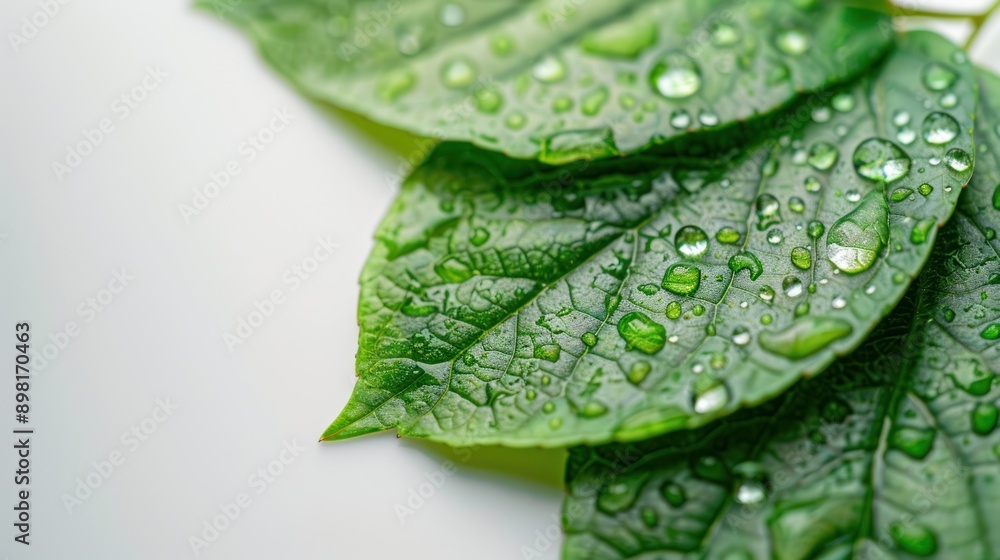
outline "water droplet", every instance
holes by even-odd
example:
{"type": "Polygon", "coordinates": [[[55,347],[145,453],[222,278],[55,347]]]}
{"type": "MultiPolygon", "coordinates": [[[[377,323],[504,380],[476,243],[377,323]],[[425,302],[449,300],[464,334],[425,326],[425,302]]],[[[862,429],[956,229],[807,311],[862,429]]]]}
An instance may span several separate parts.
{"type": "Polygon", "coordinates": [[[498,56],[506,56],[513,52],[514,48],[514,44],[510,36],[503,34],[492,37],[490,41],[491,50],[498,56]]]}
{"type": "Polygon", "coordinates": [[[706,253],[708,248],[708,235],[700,228],[696,226],[684,226],[678,230],[675,239],[675,245],[679,253],[685,257],[692,258],[700,257],[706,253]]]}
{"type": "Polygon", "coordinates": [[[794,266],[803,270],[808,270],[811,266],[811,253],[808,248],[799,246],[792,249],[790,257],[794,266]]]}
{"type": "Polygon", "coordinates": [[[981,333],[981,338],[988,340],[995,340],[1000,339],[1000,324],[995,323],[986,327],[981,333]]]}
{"type": "Polygon", "coordinates": [[[835,146],[829,143],[824,142],[820,142],[815,144],[811,147],[807,161],[815,169],[823,171],[830,169],[837,161],[839,153],[835,146]]]}
{"type": "Polygon", "coordinates": [[[808,35],[799,29],[787,29],[780,32],[776,38],[776,45],[783,53],[794,56],[803,54],[809,49],[810,43],[808,35]]]}
{"type": "Polygon", "coordinates": [[[945,160],[946,165],[955,172],[964,172],[970,169],[972,165],[972,160],[968,153],[959,148],[953,148],[946,153],[945,160]]]}
{"type": "Polygon", "coordinates": [[[595,346],[598,341],[596,334],[591,332],[587,332],[582,335],[581,340],[586,346],[591,347],[595,346]]]}
{"type": "Polygon", "coordinates": [[[731,257],[728,262],[729,267],[735,275],[743,270],[748,270],[752,282],[758,279],[763,272],[763,268],[761,263],[754,253],[746,252],[741,252],[731,257]]]}
{"type": "Polygon", "coordinates": [[[473,275],[473,271],[466,265],[454,257],[449,257],[434,265],[435,272],[447,283],[460,283],[470,279],[473,275]]]}
{"type": "Polygon", "coordinates": [[[834,309],[843,309],[847,304],[847,299],[842,296],[838,296],[832,300],[831,305],[834,309]]]}
{"type": "Polygon", "coordinates": [[[653,68],[649,78],[654,91],[669,99],[680,99],[689,97],[699,90],[702,82],[699,68],[692,58],[680,53],[669,53],[662,58],[653,68]]]}
{"type": "Polygon", "coordinates": [[[819,180],[815,177],[809,176],[804,181],[804,186],[808,192],[812,192],[813,193],[821,191],[822,186],[819,180]]]}
{"type": "Polygon", "coordinates": [[[846,199],[851,202],[858,202],[861,198],[861,193],[853,188],[845,193],[846,199]]]}
{"type": "Polygon", "coordinates": [[[758,335],[760,346],[767,351],[794,360],[806,358],[824,349],[834,342],[850,335],[853,331],[851,324],[841,319],[826,317],[804,317],[798,319],[780,331],[763,331],[758,335]]]}
{"type": "Polygon", "coordinates": [[[803,282],[794,276],[788,276],[783,279],[782,288],[787,297],[794,298],[802,295],[804,288],[803,282]]]}
{"type": "Polygon", "coordinates": [[[453,89],[466,87],[472,84],[475,79],[476,72],[472,62],[463,58],[459,58],[446,63],[442,70],[441,76],[443,81],[446,86],[453,89]]]}
{"type": "Polygon", "coordinates": [[[710,26],[709,31],[711,35],[713,44],[719,47],[727,47],[735,45],[739,41],[741,37],[740,31],[731,24],[723,22],[715,22],[710,26]]]}
{"type": "Polygon", "coordinates": [[[693,398],[693,407],[695,412],[699,414],[707,414],[719,411],[725,407],[730,401],[730,391],[724,382],[719,381],[704,390],[695,392],[693,398]]]}
{"type": "Polygon", "coordinates": [[[825,227],[820,221],[813,220],[808,223],[807,228],[807,233],[810,238],[815,240],[820,238],[825,231],[825,227]]]}
{"type": "Polygon", "coordinates": [[[439,16],[440,21],[444,26],[454,27],[463,24],[466,16],[464,8],[460,5],[452,3],[449,3],[442,6],[439,16]]]}
{"type": "Polygon", "coordinates": [[[639,20],[633,18],[620,20],[609,24],[603,23],[596,31],[586,34],[581,41],[581,46],[584,51],[600,56],[625,59],[636,59],[645,49],[657,43],[659,28],[658,22],[647,19],[639,20]]]}
{"type": "Polygon", "coordinates": [[[766,500],[765,469],[761,464],[754,462],[743,462],[733,467],[733,473],[737,480],[736,486],[733,497],[737,503],[745,505],[756,505],[766,500]]]}
{"type": "Polygon", "coordinates": [[[783,234],[780,229],[776,228],[768,232],[767,239],[768,243],[772,245],[777,245],[781,243],[784,239],[783,234]]]}
{"type": "Polygon", "coordinates": [[[555,409],[555,405],[551,402],[547,402],[542,408],[543,412],[547,413],[552,413],[555,409]]]}
{"type": "Polygon", "coordinates": [[[706,127],[712,127],[718,125],[720,121],[719,117],[716,113],[709,111],[702,110],[699,113],[698,119],[701,124],[706,127]]]}
{"type": "Polygon", "coordinates": [[[676,301],[671,301],[666,307],[665,313],[668,319],[675,320],[681,316],[682,310],[680,303],[676,301]]]}
{"type": "Polygon", "coordinates": [[[666,332],[664,327],[641,312],[631,312],[622,317],[617,326],[619,333],[626,343],[629,349],[635,349],[648,354],[654,354],[662,349],[666,341],[666,332]]]}
{"type": "Polygon", "coordinates": [[[937,223],[937,218],[925,218],[915,223],[911,232],[910,239],[913,244],[922,244],[926,242],[932,229],[937,223]]]}
{"type": "Polygon", "coordinates": [[[562,60],[555,56],[547,55],[537,62],[532,69],[532,76],[537,80],[544,83],[553,83],[558,82],[565,78],[567,71],[566,65],[562,60]]]}
{"type": "Polygon", "coordinates": [[[910,123],[911,119],[911,116],[909,112],[901,110],[896,110],[892,117],[892,121],[895,126],[900,127],[904,126],[910,123]]]}
{"type": "Polygon", "coordinates": [[[926,196],[930,195],[933,191],[933,187],[926,182],[918,187],[918,191],[922,196],[926,196]]]}
{"type": "Polygon", "coordinates": [[[376,95],[380,98],[386,101],[393,101],[411,90],[416,83],[416,76],[412,71],[406,70],[395,71],[388,73],[378,84],[376,88],[376,95]]]}
{"type": "Polygon", "coordinates": [[[603,404],[596,401],[589,401],[580,411],[580,415],[585,418],[596,418],[605,415],[608,411],[607,407],[603,404]]]}
{"type": "Polygon", "coordinates": [[[774,289],[766,285],[761,287],[759,294],[760,299],[766,302],[770,302],[774,299],[775,295],[774,289]]]}
{"type": "Polygon", "coordinates": [[[914,459],[921,460],[931,451],[936,434],[935,428],[925,428],[921,429],[903,426],[894,430],[890,436],[889,441],[889,446],[894,449],[901,451],[914,459]]]}
{"type": "Polygon", "coordinates": [[[696,304],[692,309],[692,313],[696,316],[702,316],[706,312],[706,308],[701,304],[696,304]]]}
{"type": "Polygon", "coordinates": [[[574,101],[570,96],[563,94],[559,94],[553,101],[552,107],[554,112],[561,113],[568,111],[574,106],[574,101]]]}
{"type": "Polygon", "coordinates": [[[947,109],[954,108],[958,103],[958,98],[956,94],[952,92],[943,94],[939,101],[940,106],[947,109]]]}
{"type": "Polygon", "coordinates": [[[762,231],[782,221],[780,213],[780,202],[772,195],[766,193],[759,196],[756,202],[756,213],[758,220],[757,228],[762,231]]]}
{"type": "Polygon", "coordinates": [[[801,213],[805,211],[805,202],[801,198],[792,196],[789,200],[789,209],[793,212],[797,213],[801,213]]]}
{"type": "Polygon", "coordinates": [[[680,109],[673,112],[670,117],[670,123],[674,128],[681,129],[685,129],[691,125],[692,120],[690,115],[686,110],[680,109]]]}
{"type": "Polygon", "coordinates": [[[681,507],[686,501],[686,494],[683,487],[675,483],[667,481],[661,488],[661,492],[666,501],[673,507],[681,507]]]}
{"type": "Polygon", "coordinates": [[[831,110],[827,107],[821,107],[814,108],[811,115],[814,122],[819,123],[826,123],[832,118],[832,114],[831,110]]]}
{"type": "Polygon", "coordinates": [[[747,329],[743,327],[738,327],[735,331],[732,339],[734,344],[740,346],[744,346],[749,343],[751,339],[751,335],[747,329]]]}
{"type": "Polygon", "coordinates": [[[597,509],[612,515],[632,507],[638,499],[642,489],[648,479],[644,475],[626,475],[614,478],[611,483],[602,488],[598,493],[597,502],[597,509]]]}
{"type": "Polygon", "coordinates": [[[609,95],[607,87],[602,86],[583,96],[581,103],[581,110],[584,115],[593,116],[599,112],[607,100],[609,95]]]}
{"type": "Polygon", "coordinates": [[[527,119],[524,114],[518,111],[519,112],[514,112],[508,115],[505,121],[507,127],[513,130],[518,130],[524,127],[527,123],[527,119]]]}
{"type": "Polygon", "coordinates": [[[975,434],[983,436],[992,433],[997,426],[1000,415],[1000,410],[995,403],[980,403],[974,407],[971,413],[971,424],[972,430],[975,434]]]}
{"type": "Polygon", "coordinates": [[[659,516],[655,510],[649,507],[644,507],[641,512],[641,516],[645,525],[651,528],[655,527],[659,521],[659,516]]]}
{"type": "Polygon", "coordinates": [[[647,377],[651,370],[651,364],[643,359],[634,363],[630,368],[626,375],[627,380],[634,385],[638,385],[647,377]]]}
{"type": "Polygon", "coordinates": [[[489,114],[493,114],[497,113],[503,104],[503,100],[501,96],[496,90],[489,88],[483,88],[477,90],[474,94],[475,101],[477,109],[481,112],[489,114]]]}
{"type": "Polygon", "coordinates": [[[911,161],[907,154],[898,146],[887,140],[876,138],[871,138],[861,143],[854,152],[853,163],[856,171],[861,176],[874,181],[888,184],[907,175],[910,171],[911,161]]]}
{"type": "Polygon", "coordinates": [[[957,73],[947,66],[938,62],[933,62],[924,66],[922,73],[922,79],[925,86],[932,91],[942,91],[951,87],[957,79],[957,73]]]}
{"type": "Polygon", "coordinates": [[[716,238],[720,243],[727,244],[736,244],[741,237],[738,231],[730,227],[723,227],[716,233],[716,238]]]}
{"type": "Polygon", "coordinates": [[[888,206],[882,193],[876,190],[869,193],[857,208],[836,222],[831,228],[827,238],[827,257],[840,271],[850,274],[857,274],[870,268],[889,239],[888,220],[888,206]]]}
{"type": "Polygon", "coordinates": [[[554,363],[558,361],[561,353],[561,347],[555,344],[538,346],[534,348],[533,356],[536,358],[545,360],[554,363]]]}
{"type": "Polygon", "coordinates": [[[856,100],[852,92],[843,92],[835,95],[831,102],[832,107],[839,112],[850,112],[856,106],[856,100]]]}
{"type": "Polygon", "coordinates": [[[916,138],[916,131],[909,127],[902,127],[897,133],[896,137],[898,141],[902,144],[907,146],[912,144],[916,138]]]}
{"type": "Polygon", "coordinates": [[[411,56],[416,54],[423,50],[427,43],[427,30],[423,25],[405,25],[401,26],[397,34],[396,41],[397,48],[402,55],[411,56]]]}
{"type": "Polygon", "coordinates": [[[922,136],[925,141],[930,144],[938,145],[947,143],[953,140],[958,134],[960,130],[959,126],[956,120],[948,114],[939,112],[935,112],[928,115],[923,122],[922,127],[922,136]]]}
{"type": "Polygon", "coordinates": [[[525,392],[525,396],[527,400],[532,401],[537,397],[537,392],[533,390],[529,390],[525,392]]]}
{"type": "Polygon", "coordinates": [[[668,269],[661,284],[663,288],[677,295],[688,296],[696,292],[700,285],[701,271],[697,267],[681,264],[675,264],[668,269]]]}
{"type": "Polygon", "coordinates": [[[490,236],[489,231],[482,227],[478,227],[473,230],[470,236],[470,241],[473,245],[478,247],[483,245],[489,240],[490,236]]]}
{"type": "Polygon", "coordinates": [[[910,188],[901,187],[892,191],[890,195],[890,200],[893,202],[901,202],[912,196],[913,192],[910,188]]]}
{"type": "Polygon", "coordinates": [[[550,429],[554,430],[558,430],[563,424],[563,419],[558,417],[550,419],[549,424],[550,429]]]}

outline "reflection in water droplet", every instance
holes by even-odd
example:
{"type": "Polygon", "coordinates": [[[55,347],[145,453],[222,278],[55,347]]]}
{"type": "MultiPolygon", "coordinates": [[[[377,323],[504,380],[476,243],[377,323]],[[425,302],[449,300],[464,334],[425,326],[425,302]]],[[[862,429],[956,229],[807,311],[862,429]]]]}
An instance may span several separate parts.
{"type": "Polygon", "coordinates": [[[760,231],[763,231],[771,226],[781,222],[782,220],[780,213],[780,202],[772,195],[766,193],[759,196],[756,202],[756,213],[758,220],[757,226],[760,231]]]}
{"type": "Polygon", "coordinates": [[[933,91],[942,91],[952,86],[957,78],[957,73],[947,66],[938,62],[933,62],[924,66],[922,73],[923,84],[929,89],[933,91]]]}
{"type": "Polygon", "coordinates": [[[532,76],[537,80],[544,83],[552,83],[560,81],[566,76],[567,69],[565,64],[557,56],[547,55],[537,62],[532,69],[532,76]]]}
{"type": "Polygon", "coordinates": [[[843,320],[829,317],[804,317],[798,319],[790,325],[779,331],[763,331],[758,335],[760,346],[767,351],[794,360],[802,359],[812,355],[824,349],[834,342],[850,335],[853,331],[851,324],[843,320]]]}
{"type": "Polygon", "coordinates": [[[827,236],[827,257],[840,271],[851,274],[857,274],[870,268],[889,239],[888,220],[888,207],[884,196],[877,190],[869,193],[857,208],[836,222],[831,228],[827,236]]]}
{"type": "Polygon", "coordinates": [[[641,312],[631,312],[621,318],[617,326],[619,333],[626,343],[629,349],[635,349],[648,354],[654,354],[662,349],[666,341],[666,332],[664,327],[641,312]]]}
{"type": "Polygon", "coordinates": [[[953,140],[958,134],[960,129],[956,120],[948,114],[939,112],[935,112],[928,115],[923,122],[922,127],[922,136],[924,140],[930,144],[938,145],[947,143],[953,140]]]}
{"type": "Polygon", "coordinates": [[[744,346],[748,344],[751,340],[751,336],[749,332],[746,328],[742,327],[738,327],[735,331],[732,339],[734,344],[740,346],[744,346]]]}
{"type": "Polygon", "coordinates": [[[445,85],[450,88],[461,88],[472,84],[475,78],[475,71],[473,63],[463,58],[459,58],[446,63],[442,70],[441,77],[445,85]]]}
{"type": "Polygon", "coordinates": [[[716,412],[724,408],[730,402],[730,392],[725,383],[720,381],[703,391],[694,393],[693,404],[694,411],[699,414],[706,414],[716,412]]]}
{"type": "Polygon", "coordinates": [[[810,43],[809,37],[802,31],[798,29],[787,29],[778,33],[775,41],[777,46],[783,53],[791,55],[801,55],[809,49],[810,43]]]}
{"type": "Polygon", "coordinates": [[[683,53],[670,53],[665,55],[653,68],[649,77],[650,82],[656,92],[669,99],[680,99],[688,97],[694,94],[700,89],[702,81],[700,71],[695,61],[683,53]]]}
{"type": "Polygon", "coordinates": [[[661,284],[663,288],[677,295],[686,296],[690,295],[696,292],[700,285],[701,271],[696,267],[683,264],[675,264],[668,269],[661,284]]]}
{"type": "Polygon", "coordinates": [[[945,162],[948,167],[954,171],[959,172],[963,172],[969,170],[972,165],[972,160],[968,153],[959,148],[953,148],[946,153],[945,162]]]}
{"type": "Polygon", "coordinates": [[[909,157],[901,148],[889,141],[879,138],[870,138],[861,143],[854,152],[853,161],[855,169],[859,175],[873,181],[888,184],[905,176],[910,172],[911,162],[909,157]]]}
{"type": "Polygon", "coordinates": [[[709,239],[707,234],[700,228],[696,226],[684,226],[678,230],[675,239],[675,245],[679,253],[685,257],[692,258],[700,257],[707,252],[709,239]]]}
{"type": "Polygon", "coordinates": [[[626,375],[628,381],[634,385],[638,385],[647,377],[651,370],[651,364],[643,359],[634,363],[630,368],[626,375]]]}
{"type": "Polygon", "coordinates": [[[815,144],[811,147],[807,161],[815,169],[823,171],[830,169],[837,161],[839,153],[835,146],[829,143],[824,142],[820,142],[815,144]]]}
{"type": "Polygon", "coordinates": [[[787,297],[794,298],[800,296],[804,290],[804,285],[796,276],[788,276],[783,279],[782,288],[787,297]]]}
{"type": "Polygon", "coordinates": [[[790,257],[794,266],[803,270],[808,270],[811,266],[811,253],[808,248],[799,246],[792,249],[790,257]]]}

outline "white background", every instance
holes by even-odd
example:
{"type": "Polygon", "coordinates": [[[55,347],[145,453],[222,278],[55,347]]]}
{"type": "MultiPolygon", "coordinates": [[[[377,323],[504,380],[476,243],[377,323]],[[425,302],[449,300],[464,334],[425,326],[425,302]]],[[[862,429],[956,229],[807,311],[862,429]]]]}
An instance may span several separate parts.
{"type": "MultiPolygon", "coordinates": [[[[538,536],[554,532],[561,499],[563,451],[482,449],[462,453],[385,434],[334,444],[316,444],[317,438],[347,400],[354,383],[356,281],[377,224],[391,200],[399,161],[420,148],[414,138],[309,104],[265,66],[244,36],[212,16],[192,9],[187,1],[72,0],[17,53],[7,41],[39,7],[35,0],[7,0],[0,11],[0,271],[0,362],[13,363],[14,322],[31,321],[34,350],[61,338],[69,321],[80,329],[36,374],[32,388],[32,527],[30,548],[13,544],[14,453],[10,436],[0,439],[0,554],[13,559],[193,559],[189,539],[241,493],[250,494],[252,504],[200,554],[204,558],[251,560],[273,558],[357,560],[391,558],[509,560],[524,557],[523,547],[542,548],[539,558],[558,559],[558,546],[538,536]],[[206,209],[186,222],[178,208],[234,158],[243,169],[206,209]],[[233,353],[222,338],[276,288],[287,298],[233,353]],[[51,167],[106,117],[115,127],[76,169],[58,179],[51,167]],[[294,118],[252,162],[238,148],[284,108],[294,118]],[[295,291],[282,275],[312,254],[320,237],[339,246],[295,291]],[[125,118],[113,102],[141,84],[149,68],[159,68],[167,74],[125,118]],[[279,458],[286,441],[303,449],[261,493],[247,479],[279,458]],[[133,278],[101,312],[80,312],[123,269],[133,278]],[[397,510],[429,479],[444,482],[401,523],[397,510]],[[65,501],[89,475],[102,485],[68,511],[65,501]],[[123,433],[142,423],[156,430],[136,447],[121,440],[123,433]],[[105,480],[94,468],[118,450],[125,459],[105,480]],[[160,424],[151,419],[159,398],[178,407],[160,424]],[[458,464],[455,475],[442,475],[446,460],[458,464]]],[[[5,374],[0,383],[0,432],[13,429],[13,380],[5,374]]],[[[975,61],[1000,68],[991,51],[989,32],[972,52],[975,61]]],[[[953,2],[948,9],[980,10],[987,1],[953,2]]],[[[943,30],[960,41],[968,30],[958,22],[943,30]]]]}

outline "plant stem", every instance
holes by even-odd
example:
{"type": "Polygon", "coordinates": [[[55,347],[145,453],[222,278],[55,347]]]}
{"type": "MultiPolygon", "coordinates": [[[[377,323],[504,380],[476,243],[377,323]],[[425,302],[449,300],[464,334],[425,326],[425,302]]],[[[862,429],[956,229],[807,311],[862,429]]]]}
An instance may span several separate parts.
{"type": "Polygon", "coordinates": [[[940,12],[931,10],[911,9],[901,6],[896,7],[900,10],[902,17],[912,17],[927,18],[949,20],[969,20],[973,26],[973,31],[963,47],[968,50],[977,38],[983,26],[993,13],[1000,9],[1000,0],[996,0],[992,6],[985,12],[977,14],[956,13],[948,12],[940,12]]]}

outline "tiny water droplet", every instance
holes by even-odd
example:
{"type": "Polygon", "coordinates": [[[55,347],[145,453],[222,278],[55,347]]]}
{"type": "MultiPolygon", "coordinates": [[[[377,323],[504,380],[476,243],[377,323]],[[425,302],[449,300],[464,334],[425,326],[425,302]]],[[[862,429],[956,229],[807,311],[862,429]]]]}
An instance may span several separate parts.
{"type": "Polygon", "coordinates": [[[681,507],[686,501],[686,494],[683,487],[675,483],[667,481],[661,488],[661,492],[668,504],[674,507],[681,507]]]}
{"type": "Polygon", "coordinates": [[[716,412],[722,409],[729,403],[731,398],[729,389],[724,382],[720,381],[702,391],[695,392],[693,398],[693,407],[695,412],[699,414],[706,414],[716,412]]]}
{"type": "Polygon", "coordinates": [[[837,161],[839,153],[836,147],[829,143],[825,142],[820,142],[815,144],[810,148],[809,155],[807,160],[810,166],[817,170],[824,171],[830,169],[837,161]]]}
{"type": "Polygon", "coordinates": [[[555,405],[551,402],[547,402],[542,408],[543,412],[548,413],[552,413],[555,409],[555,405]]]}
{"type": "Polygon", "coordinates": [[[759,292],[759,296],[761,300],[766,302],[770,302],[774,299],[775,293],[774,289],[766,285],[762,286],[759,292]]]}
{"type": "Polygon", "coordinates": [[[718,125],[720,121],[719,117],[716,113],[709,111],[702,110],[699,114],[698,120],[703,126],[708,127],[712,127],[718,125]]]}
{"type": "Polygon", "coordinates": [[[939,103],[942,108],[954,108],[958,102],[958,98],[956,94],[952,92],[945,93],[940,99],[939,103]]]}
{"type": "Polygon", "coordinates": [[[805,211],[805,202],[801,198],[792,196],[789,200],[788,206],[791,211],[797,213],[801,213],[805,211]]]}
{"type": "Polygon", "coordinates": [[[673,301],[667,304],[665,312],[668,319],[675,320],[681,316],[682,312],[682,308],[679,302],[673,301]]]}
{"type": "Polygon", "coordinates": [[[608,88],[601,86],[587,94],[581,99],[581,111],[584,115],[593,116],[599,112],[607,100],[609,95],[608,88]]]}
{"type": "Polygon", "coordinates": [[[671,126],[678,129],[687,129],[691,124],[692,120],[690,115],[685,109],[678,109],[671,113],[670,120],[671,126]]]}
{"type": "Polygon", "coordinates": [[[532,69],[532,76],[537,80],[544,83],[553,83],[558,82],[565,78],[567,71],[565,63],[557,57],[552,55],[547,55],[538,61],[532,69]]]}
{"type": "Polygon", "coordinates": [[[580,411],[580,415],[585,418],[596,418],[605,415],[608,411],[607,407],[603,404],[596,401],[590,401],[580,411]]]}
{"type": "Polygon", "coordinates": [[[916,131],[911,128],[907,126],[900,129],[897,133],[896,137],[899,142],[905,146],[911,145],[916,139],[916,131]]]}
{"type": "Polygon", "coordinates": [[[832,107],[836,110],[843,113],[850,112],[856,106],[856,100],[852,92],[843,92],[835,95],[831,102],[832,107]]]}
{"type": "Polygon", "coordinates": [[[757,257],[753,253],[745,251],[732,256],[727,263],[729,267],[735,275],[744,270],[748,270],[751,281],[757,280],[763,272],[763,266],[757,257]]]}
{"type": "Polygon", "coordinates": [[[734,45],[740,40],[741,36],[740,31],[731,24],[723,22],[715,22],[709,29],[712,39],[714,45],[720,47],[728,47],[734,45]]]}
{"type": "Polygon", "coordinates": [[[747,505],[755,505],[763,502],[766,498],[765,470],[762,464],[754,462],[743,462],[733,467],[733,473],[736,478],[736,487],[733,495],[734,501],[740,504],[747,505]]]}
{"type": "Polygon", "coordinates": [[[459,58],[446,63],[442,69],[441,78],[446,86],[453,89],[465,87],[473,83],[475,76],[475,68],[472,62],[463,58],[459,58]]]}
{"type": "Polygon", "coordinates": [[[915,459],[921,460],[931,451],[936,434],[935,428],[926,428],[920,429],[906,426],[894,429],[889,438],[889,446],[894,449],[898,450],[915,459]]]}
{"type": "Polygon", "coordinates": [[[591,332],[587,332],[582,335],[581,340],[586,346],[591,347],[595,346],[598,341],[596,334],[591,332]]]}
{"type": "Polygon", "coordinates": [[[842,296],[838,296],[832,300],[831,305],[834,309],[843,309],[847,304],[847,299],[842,296]]]}
{"type": "Polygon", "coordinates": [[[821,191],[822,186],[819,180],[816,177],[810,176],[804,180],[804,186],[808,192],[812,192],[813,193],[821,191]]]}
{"type": "Polygon", "coordinates": [[[808,222],[807,229],[807,233],[810,238],[815,240],[820,238],[825,231],[825,226],[820,222],[816,220],[808,222]]]}
{"type": "Polygon", "coordinates": [[[744,327],[740,327],[735,330],[732,340],[734,344],[739,346],[743,346],[748,345],[751,339],[751,336],[748,330],[744,327]]]}

